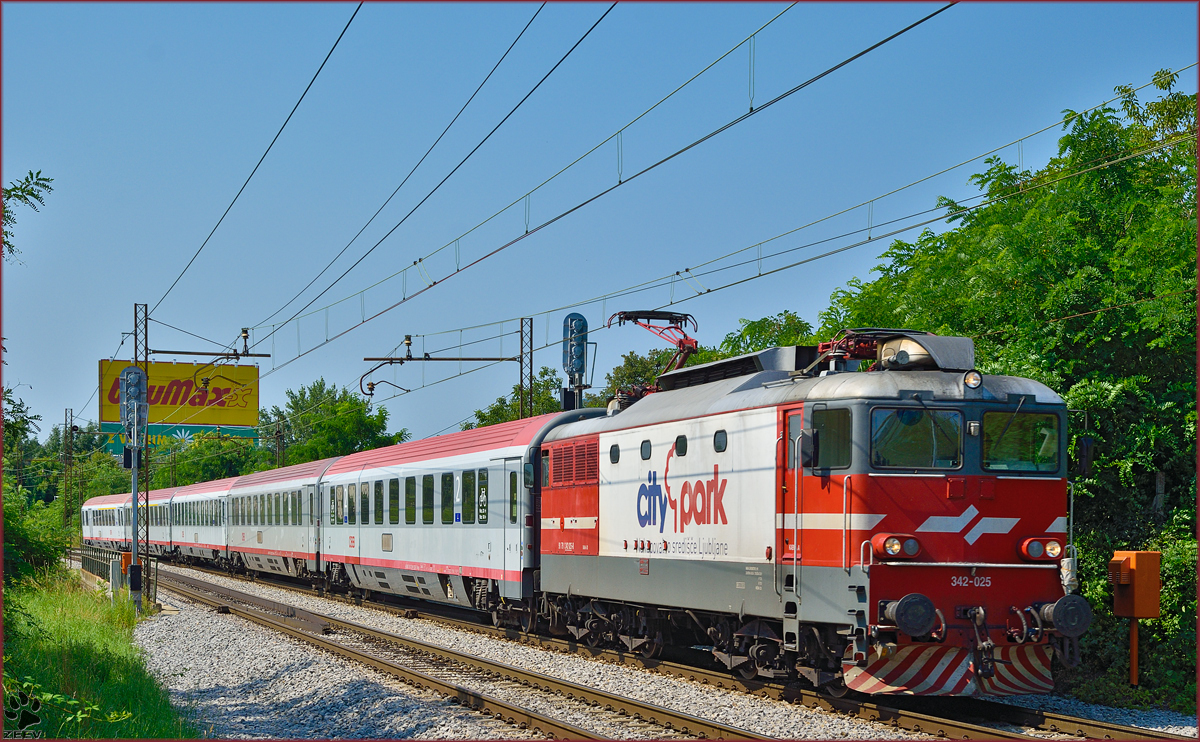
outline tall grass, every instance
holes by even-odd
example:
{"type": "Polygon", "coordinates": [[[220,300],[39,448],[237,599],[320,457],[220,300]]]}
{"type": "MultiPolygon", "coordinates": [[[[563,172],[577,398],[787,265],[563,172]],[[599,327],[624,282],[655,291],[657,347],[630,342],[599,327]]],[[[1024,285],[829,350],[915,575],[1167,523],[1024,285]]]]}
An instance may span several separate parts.
{"type": "Polygon", "coordinates": [[[41,730],[45,736],[63,738],[193,738],[199,736],[197,729],[171,706],[167,693],[145,667],[140,649],[131,642],[137,616],[127,596],[112,603],[110,598],[84,585],[76,574],[50,570],[4,589],[4,682],[6,695],[23,687],[42,701],[41,722],[30,730],[41,730]]]}

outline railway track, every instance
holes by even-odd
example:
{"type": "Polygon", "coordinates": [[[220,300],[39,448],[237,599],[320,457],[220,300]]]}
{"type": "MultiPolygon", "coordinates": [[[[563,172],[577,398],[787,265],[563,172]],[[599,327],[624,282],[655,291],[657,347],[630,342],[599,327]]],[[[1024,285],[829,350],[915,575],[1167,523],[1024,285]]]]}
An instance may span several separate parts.
{"type": "Polygon", "coordinates": [[[770,739],[745,730],[706,720],[663,707],[553,678],[530,670],[496,662],[341,619],[296,608],[181,575],[161,573],[161,587],[226,613],[231,613],[400,678],[406,682],[441,693],[471,708],[560,739],[602,739],[607,737],[534,708],[527,702],[521,705],[471,689],[465,684],[482,680],[494,686],[513,688],[528,697],[531,690],[558,696],[551,705],[594,718],[603,725],[623,727],[633,737],[647,738],[770,739]],[[325,635],[334,631],[336,638],[325,635]]]}
{"type": "MultiPolygon", "coordinates": [[[[414,618],[419,616],[454,628],[561,652],[587,656],[606,662],[635,667],[716,687],[738,691],[886,724],[898,728],[945,738],[974,739],[1045,739],[1036,733],[1028,734],[987,724],[997,724],[1030,730],[1057,737],[1122,740],[1191,740],[1195,738],[1144,728],[1026,708],[980,698],[889,697],[885,704],[853,697],[836,698],[806,688],[765,681],[739,679],[725,673],[671,660],[645,659],[638,654],[591,647],[572,641],[535,634],[527,634],[511,628],[499,628],[448,615],[429,604],[400,597],[397,604],[316,590],[283,580],[232,576],[244,581],[263,583],[308,595],[317,596],[414,618]]],[[[226,577],[232,575],[219,570],[191,565],[190,569],[226,577]]]]}

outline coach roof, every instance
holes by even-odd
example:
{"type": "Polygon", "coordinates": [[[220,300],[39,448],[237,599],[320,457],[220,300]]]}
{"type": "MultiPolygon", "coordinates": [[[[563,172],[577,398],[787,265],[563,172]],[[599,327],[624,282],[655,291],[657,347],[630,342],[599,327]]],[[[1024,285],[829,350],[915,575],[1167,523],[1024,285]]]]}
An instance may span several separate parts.
{"type": "Polygon", "coordinates": [[[240,477],[230,490],[231,494],[240,494],[251,490],[256,491],[267,490],[285,484],[304,480],[315,483],[316,479],[326,471],[330,464],[336,461],[340,457],[331,457],[324,459],[250,474],[240,477]]]}
{"type": "Polygon", "coordinates": [[[534,417],[385,447],[349,455],[337,460],[326,472],[326,476],[330,476],[393,465],[437,459],[478,452],[528,446],[546,425],[561,413],[551,413],[534,417]]]}
{"type": "Polygon", "coordinates": [[[240,477],[230,477],[217,480],[197,483],[180,488],[175,494],[176,498],[200,495],[225,495],[240,477]]]}

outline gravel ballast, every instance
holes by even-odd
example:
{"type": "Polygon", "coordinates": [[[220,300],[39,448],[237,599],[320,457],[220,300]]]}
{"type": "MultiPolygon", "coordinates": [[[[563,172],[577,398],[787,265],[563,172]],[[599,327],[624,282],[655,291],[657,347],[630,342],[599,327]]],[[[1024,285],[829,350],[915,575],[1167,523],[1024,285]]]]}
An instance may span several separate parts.
{"type": "Polygon", "coordinates": [[[145,650],[147,666],[169,691],[173,704],[186,711],[206,737],[253,739],[281,738],[541,739],[541,735],[514,727],[462,708],[430,691],[414,688],[383,674],[302,643],[232,615],[219,615],[210,609],[165,592],[158,599],[178,608],[178,613],[164,613],[136,625],[135,642],[145,650]]]}
{"type": "Polygon", "coordinates": [[[630,667],[614,665],[578,656],[565,654],[441,626],[429,620],[404,618],[379,611],[297,593],[262,584],[249,583],[204,573],[202,579],[237,590],[377,628],[411,638],[466,652],[485,658],[526,668],[612,693],[658,704],[696,716],[747,729],[764,735],[786,739],[928,739],[925,735],[911,733],[888,726],[728,690],[719,689],[630,667]]]}

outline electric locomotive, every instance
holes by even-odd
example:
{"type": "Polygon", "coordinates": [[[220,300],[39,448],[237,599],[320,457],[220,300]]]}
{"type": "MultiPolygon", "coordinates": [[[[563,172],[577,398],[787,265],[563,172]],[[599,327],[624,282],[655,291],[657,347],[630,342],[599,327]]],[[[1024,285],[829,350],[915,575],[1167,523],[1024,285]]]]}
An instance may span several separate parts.
{"type": "Polygon", "coordinates": [[[1049,692],[1051,652],[1071,665],[1092,616],[1067,555],[1066,405],[1052,390],[1032,380],[976,372],[972,340],[904,330],[849,330],[822,346],[781,348],[668,372],[659,378],[659,390],[610,416],[564,425],[548,433],[541,450],[541,588],[550,628],[596,644],[614,642],[652,656],[671,642],[712,644],[715,659],[745,677],[801,677],[836,692],[968,695],[1049,692]]]}
{"type": "MultiPolygon", "coordinates": [[[[331,587],[452,603],[492,614],[492,620],[655,656],[669,645],[710,645],[715,661],[746,678],[802,679],[834,693],[971,695],[1049,692],[1051,656],[1073,665],[1092,614],[1078,589],[1069,539],[1065,404],[1053,391],[1034,380],[978,373],[971,340],[906,330],[857,329],[815,347],[782,347],[688,368],[680,355],[652,389],[626,390],[603,409],[567,411],[165,492],[170,543],[163,551],[241,569],[283,573],[331,587]]],[[[128,494],[85,503],[85,541],[128,547],[128,494]]],[[[696,345],[684,336],[679,351],[696,345]]]]}

